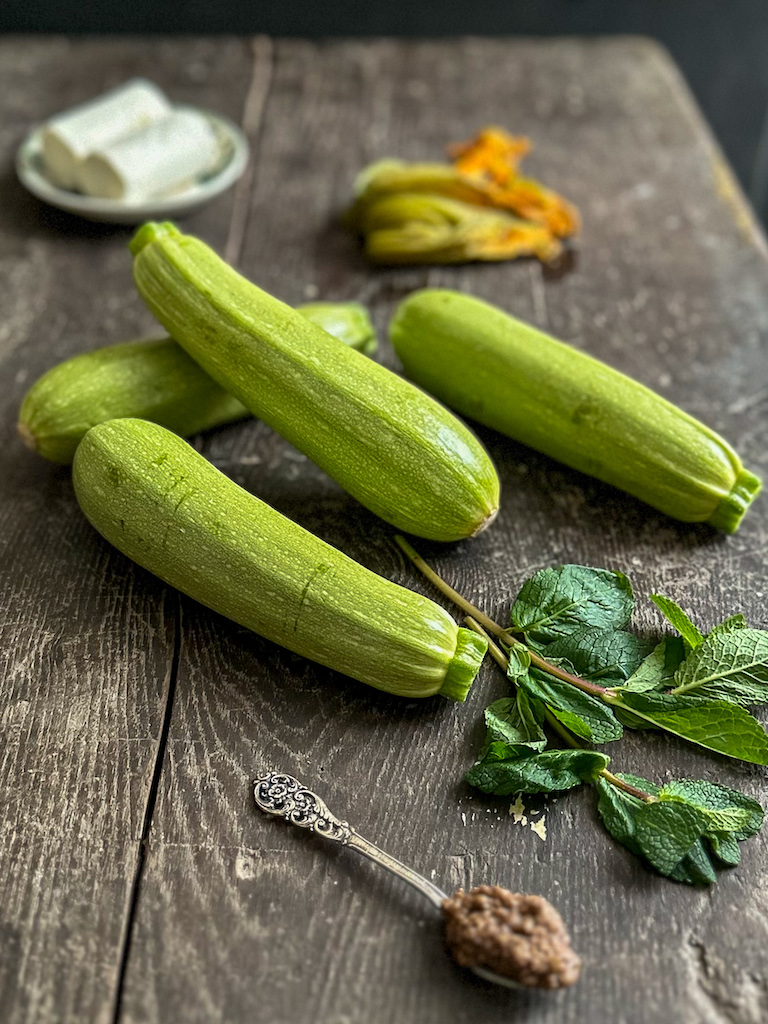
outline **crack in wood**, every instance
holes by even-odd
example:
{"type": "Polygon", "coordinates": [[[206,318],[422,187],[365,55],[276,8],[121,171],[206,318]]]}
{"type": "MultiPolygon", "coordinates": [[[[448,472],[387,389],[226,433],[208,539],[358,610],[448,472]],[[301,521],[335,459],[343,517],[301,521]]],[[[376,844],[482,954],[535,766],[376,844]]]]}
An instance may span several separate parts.
{"type": "Polygon", "coordinates": [[[146,865],[149,839],[165,758],[173,711],[175,693],[180,663],[182,615],[181,595],[177,594],[174,621],[174,640],[171,664],[164,690],[164,704],[162,725],[158,740],[151,781],[145,808],[135,870],[127,907],[118,962],[117,978],[111,1020],[113,1024],[117,1024],[121,1016],[122,998],[141,892],[141,885],[146,865]]]}

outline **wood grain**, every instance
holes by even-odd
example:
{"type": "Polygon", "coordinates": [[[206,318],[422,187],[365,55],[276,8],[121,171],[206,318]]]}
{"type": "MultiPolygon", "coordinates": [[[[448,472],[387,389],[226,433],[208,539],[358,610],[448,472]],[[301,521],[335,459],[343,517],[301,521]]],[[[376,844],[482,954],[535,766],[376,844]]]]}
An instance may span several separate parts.
{"type": "MultiPolygon", "coordinates": [[[[0,274],[4,282],[0,323],[3,441],[0,476],[0,627],[2,658],[0,709],[0,1017],[4,1022],[111,1021],[118,996],[147,815],[177,651],[178,596],[107,547],[84,520],[73,497],[68,471],[42,462],[14,437],[20,397],[39,374],[63,358],[107,342],[159,331],[136,297],[131,281],[127,230],[92,225],[52,211],[28,196],[15,181],[11,164],[15,149],[29,128],[52,113],[138,73],[155,78],[175,99],[211,105],[239,120],[252,72],[249,44],[238,40],[132,43],[5,40],[0,46],[0,90],[3,96],[0,232],[0,274]]],[[[230,195],[190,221],[190,227],[223,243],[233,201],[230,195]]]]}
{"type": "MultiPolygon", "coordinates": [[[[10,679],[33,645],[20,712],[4,683],[1,713],[11,718],[3,775],[0,1004],[10,1022],[107,1020],[116,1004],[120,1022],[378,1024],[525,1020],[545,1024],[761,1021],[768,1011],[764,949],[768,935],[768,853],[762,836],[745,846],[743,864],[707,892],[677,886],[650,873],[604,834],[589,790],[531,803],[546,815],[547,841],[510,818],[508,801],[484,799],[460,782],[482,736],[481,709],[507,687],[491,664],[485,667],[466,706],[399,701],[301,660],[184,599],[167,742],[160,742],[173,657],[174,597],[107,548],[81,523],[65,475],[8,446],[2,525],[13,599],[3,604],[29,631],[15,645],[10,679]],[[449,888],[492,881],[548,896],[561,910],[586,964],[581,985],[562,996],[503,993],[451,967],[428,904],[350,853],[260,816],[253,808],[248,780],[265,765],[293,772],[373,840],[449,888]],[[39,788],[54,735],[66,747],[69,787],[39,788]],[[65,684],[86,725],[64,727],[61,707],[65,684]],[[142,857],[138,843],[148,805],[152,812],[142,857]],[[146,746],[119,743],[121,736],[144,736],[146,746]],[[54,836],[42,853],[32,836],[54,836]],[[102,678],[126,681],[100,693],[102,678]]],[[[687,92],[663,51],[642,40],[468,41],[446,43],[277,41],[274,46],[233,42],[83,42],[80,59],[119,79],[138,70],[234,117],[244,110],[257,157],[237,193],[187,222],[263,287],[292,303],[312,298],[358,298],[370,305],[382,334],[398,298],[425,284],[461,288],[496,302],[641,379],[722,431],[758,471],[768,463],[765,366],[768,278],[763,242],[687,92]],[[337,222],[357,170],[376,157],[438,158],[445,144],[494,121],[533,137],[529,169],[580,205],[586,225],[570,271],[552,275],[531,262],[482,267],[370,270],[337,222]],[[188,76],[196,63],[209,70],[195,85],[188,76]]],[[[732,539],[672,521],[623,495],[483,429],[503,482],[503,511],[491,530],[469,543],[418,547],[454,585],[500,620],[524,577],[544,565],[576,561],[625,569],[641,595],[657,589],[676,598],[706,626],[736,609],[766,628],[764,555],[768,524],[763,500],[732,539]]],[[[149,322],[132,295],[121,235],[54,220],[16,190],[0,242],[0,258],[12,280],[13,328],[4,340],[9,381],[35,358],[40,368],[74,350],[148,329],[149,322]]],[[[207,457],[244,486],[374,570],[429,594],[393,545],[390,531],[263,425],[251,421],[197,440],[207,457]]],[[[758,796],[765,773],[713,759],[662,737],[631,735],[612,750],[616,770],[722,779],[758,796]]],[[[26,89],[15,85],[2,143],[9,154],[27,122],[57,107],[63,42],[25,43],[38,57],[26,89]]],[[[653,606],[641,599],[636,624],[647,631],[660,629],[653,606]]],[[[17,380],[5,412],[9,431],[25,382],[17,380]]],[[[380,358],[397,366],[387,343],[380,358]]]]}
{"type": "MultiPolygon", "coordinates": [[[[649,873],[603,834],[589,790],[545,802],[547,841],[511,822],[507,801],[487,801],[460,783],[479,741],[481,707],[506,686],[489,665],[466,708],[435,701],[405,705],[294,657],[185,601],[183,639],[173,717],[123,1000],[126,1020],[309,1022],[526,1020],[563,1022],[752,1019],[764,996],[759,950],[767,937],[758,904],[764,897],[765,843],[759,838],[746,851],[745,864],[708,894],[678,887],[649,873]],[[394,853],[450,886],[491,880],[544,893],[560,907],[586,960],[584,982],[573,992],[555,998],[500,993],[450,968],[441,952],[438,926],[427,906],[365,864],[253,812],[248,777],[264,765],[286,769],[323,792],[329,804],[394,853]]],[[[359,297],[371,304],[382,332],[398,297],[425,283],[463,288],[491,299],[625,369],[721,428],[755,465],[764,464],[766,432],[761,376],[766,268],[751,227],[716,188],[717,152],[664,54],[642,41],[426,44],[381,42],[375,44],[278,42],[240,266],[245,274],[285,299],[359,297]],[[530,134],[538,145],[530,167],[582,206],[586,226],[572,272],[553,279],[529,262],[495,267],[370,271],[336,221],[357,170],[376,156],[438,157],[446,141],[466,137],[482,122],[500,122],[530,134]]],[[[419,545],[452,582],[501,618],[524,575],[547,564],[574,560],[629,569],[641,594],[659,588],[678,597],[707,624],[738,606],[764,626],[760,552],[766,515],[759,505],[736,539],[677,524],[628,498],[485,431],[503,479],[504,507],[498,523],[475,541],[453,546],[419,545]]],[[[252,423],[206,438],[202,451],[236,480],[373,569],[428,593],[393,547],[390,532],[262,424],[252,423]]],[[[704,774],[759,792],[763,774],[714,761],[662,738],[630,736],[616,752],[616,766],[652,776],[704,774]]],[[[659,628],[653,608],[643,601],[637,618],[642,629],[659,628]]]]}

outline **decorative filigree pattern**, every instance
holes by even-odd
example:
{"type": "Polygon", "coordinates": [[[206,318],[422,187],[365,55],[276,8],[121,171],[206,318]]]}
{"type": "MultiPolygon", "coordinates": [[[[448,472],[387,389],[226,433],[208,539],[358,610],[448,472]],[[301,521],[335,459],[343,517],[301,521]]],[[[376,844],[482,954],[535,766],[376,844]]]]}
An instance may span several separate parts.
{"type": "Polygon", "coordinates": [[[257,805],[263,812],[284,818],[293,824],[316,833],[323,837],[347,844],[351,837],[353,831],[347,822],[339,819],[329,810],[321,798],[301,785],[298,780],[288,774],[270,772],[254,780],[254,798],[257,805]]]}

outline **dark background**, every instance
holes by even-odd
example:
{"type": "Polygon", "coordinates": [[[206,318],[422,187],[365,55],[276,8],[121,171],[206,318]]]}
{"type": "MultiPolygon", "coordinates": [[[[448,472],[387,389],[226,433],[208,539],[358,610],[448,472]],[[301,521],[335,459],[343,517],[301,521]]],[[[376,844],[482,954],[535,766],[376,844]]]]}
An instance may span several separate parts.
{"type": "Polygon", "coordinates": [[[536,35],[638,33],[655,37],[667,46],[682,69],[759,214],[768,220],[768,0],[462,0],[387,0],[364,3],[347,0],[152,0],[0,0],[0,32],[139,33],[260,33],[303,36],[374,35],[428,36],[532,34],[536,35]]]}

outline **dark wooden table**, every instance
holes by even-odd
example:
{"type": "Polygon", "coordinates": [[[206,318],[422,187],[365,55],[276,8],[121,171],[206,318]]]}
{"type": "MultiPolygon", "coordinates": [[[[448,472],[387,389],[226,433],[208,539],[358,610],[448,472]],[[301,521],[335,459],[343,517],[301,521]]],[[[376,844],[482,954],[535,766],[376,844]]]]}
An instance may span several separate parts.
{"type": "MultiPolygon", "coordinates": [[[[432,1024],[506,1021],[651,1024],[666,1021],[754,1024],[768,1015],[768,856],[763,836],[745,845],[743,864],[709,890],[695,890],[658,878],[606,837],[587,788],[546,802],[547,841],[461,782],[481,736],[480,710],[507,687],[488,663],[467,706],[393,699],[293,656],[185,599],[109,548],[82,519],[66,471],[40,461],[13,437],[22,393],[43,370],[73,353],[157,330],[132,288],[126,230],[93,226],[47,209],[22,191],[11,170],[14,150],[32,123],[135,74],[151,76],[175,98],[221,111],[242,124],[253,146],[252,166],[236,188],[184,223],[254,280],[287,301],[358,298],[370,305],[382,337],[396,300],[424,284],[456,287],[486,297],[632,374],[722,431],[758,471],[768,463],[768,269],[763,238],[682,81],[664,53],[646,40],[311,42],[228,39],[82,40],[8,38],[0,44],[0,342],[3,443],[0,449],[0,625],[4,663],[0,704],[0,1016],[3,1023],[240,1024],[432,1024]],[[376,157],[439,158],[445,145],[490,121],[530,135],[537,147],[527,166],[580,205],[585,227],[571,271],[551,276],[535,262],[442,269],[370,270],[336,221],[357,170],[376,157]],[[318,789],[365,834],[448,887],[494,881],[546,895],[560,907],[586,963],[579,987],[561,995],[507,993],[464,975],[447,962],[435,920],[421,899],[356,857],[261,816],[253,807],[248,780],[263,766],[284,768],[318,789]]],[[[761,500],[732,539],[682,524],[488,431],[481,432],[503,476],[503,509],[494,527],[476,540],[452,546],[420,545],[447,578],[500,618],[525,575],[550,564],[573,561],[627,569],[641,594],[662,589],[709,624],[738,608],[766,628],[768,499],[761,500]]],[[[353,557],[394,580],[431,593],[404,563],[388,529],[261,423],[249,422],[197,440],[200,450],[234,479],[353,557]]],[[[667,738],[632,734],[613,749],[614,766],[654,777],[704,775],[761,795],[765,773],[709,758],[667,738]]],[[[637,625],[658,628],[657,614],[641,600],[637,625]]],[[[380,358],[397,365],[387,343],[380,358]]]]}

